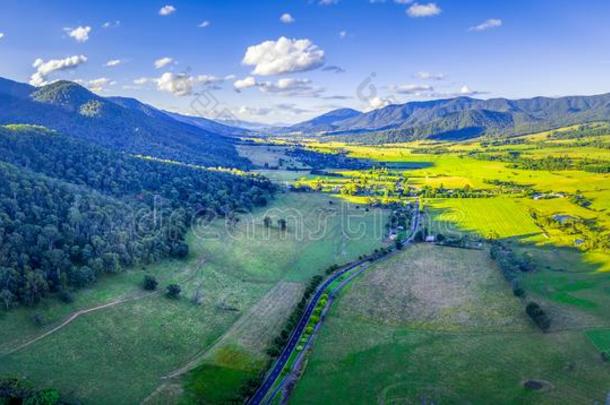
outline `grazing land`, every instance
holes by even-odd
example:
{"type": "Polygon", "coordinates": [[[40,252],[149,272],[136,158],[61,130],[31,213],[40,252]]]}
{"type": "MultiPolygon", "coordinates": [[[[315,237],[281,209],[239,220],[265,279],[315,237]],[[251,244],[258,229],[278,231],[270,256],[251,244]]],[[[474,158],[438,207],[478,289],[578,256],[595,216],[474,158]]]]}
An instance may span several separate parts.
{"type": "Polygon", "coordinates": [[[610,368],[600,358],[595,348],[580,331],[566,330],[543,334],[529,321],[518,298],[514,297],[495,264],[490,260],[487,252],[433,246],[417,245],[374,267],[345,290],[331,310],[301,379],[293,392],[292,403],[348,402],[353,403],[481,402],[508,403],[583,403],[606,400],[610,368]],[[529,381],[541,384],[539,390],[528,389],[523,385],[529,381]]]}
{"type": "Polygon", "coordinates": [[[349,261],[382,245],[386,213],[379,209],[365,211],[320,194],[281,194],[268,209],[261,209],[250,215],[239,215],[239,222],[227,224],[222,219],[194,230],[189,236],[190,256],[186,261],[168,261],[142,269],[138,268],[101,279],[95,287],[78,293],[73,304],[64,304],[51,299],[43,301],[35,310],[20,308],[0,316],[0,373],[26,376],[36,384],[56,387],[68,397],[91,403],[133,403],[147,399],[151,402],[177,401],[181,395],[188,399],[191,392],[212,402],[234,398],[244,380],[260,371],[266,360],[265,345],[280,331],[284,320],[299,299],[304,285],[312,275],[320,274],[331,264],[349,261]],[[72,313],[126,298],[135,299],[80,316],[52,334],[18,351],[12,351],[59,325],[72,313]],[[146,294],[140,287],[144,274],[158,276],[160,294],[146,294]],[[165,286],[175,282],[182,287],[181,300],[172,300],[164,297],[165,286]],[[287,231],[281,231],[276,224],[279,218],[287,218],[287,231]],[[32,321],[33,312],[41,315],[42,325],[32,321]],[[263,218],[268,215],[273,225],[265,229],[263,218]],[[306,219],[303,226],[298,223],[299,214],[306,219]],[[185,393],[182,384],[183,378],[188,380],[185,393]],[[196,295],[201,304],[192,303],[196,295]]]}

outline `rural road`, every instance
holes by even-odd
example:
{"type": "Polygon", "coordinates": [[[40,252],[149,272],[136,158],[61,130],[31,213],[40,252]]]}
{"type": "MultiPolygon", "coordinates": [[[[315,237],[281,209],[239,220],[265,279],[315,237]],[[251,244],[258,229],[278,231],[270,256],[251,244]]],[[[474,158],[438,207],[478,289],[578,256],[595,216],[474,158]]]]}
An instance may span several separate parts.
{"type": "MultiPolygon", "coordinates": [[[[317,289],[299,322],[293,331],[287,344],[269,372],[266,376],[262,384],[251,398],[245,403],[249,405],[258,405],[262,403],[284,368],[299,342],[302,335],[310,319],[310,318],[326,288],[336,280],[347,272],[369,261],[368,259],[363,259],[348,265],[336,272],[324,281],[317,289]]],[[[404,247],[413,241],[420,222],[419,203],[417,200],[415,208],[416,215],[414,220],[411,225],[411,234],[403,243],[404,247]]],[[[387,255],[370,261],[374,262],[387,257],[387,255]]]]}

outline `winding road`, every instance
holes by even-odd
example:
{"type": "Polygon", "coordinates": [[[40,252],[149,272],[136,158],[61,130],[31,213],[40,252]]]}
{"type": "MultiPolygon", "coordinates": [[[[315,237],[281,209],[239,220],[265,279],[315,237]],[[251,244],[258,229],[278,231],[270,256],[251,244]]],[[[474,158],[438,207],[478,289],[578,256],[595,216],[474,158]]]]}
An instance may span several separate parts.
{"type": "MultiPolygon", "coordinates": [[[[375,259],[365,259],[354,262],[343,267],[338,271],[334,273],[321,284],[317,289],[299,322],[293,331],[287,344],[274,364],[266,376],[262,384],[251,398],[245,403],[249,405],[258,405],[262,403],[277,380],[299,342],[302,335],[320,299],[330,285],[336,280],[351,270],[367,262],[374,262],[389,257],[385,255],[375,259]]],[[[412,223],[409,237],[403,241],[402,245],[405,246],[412,242],[420,224],[421,215],[419,211],[419,202],[415,202],[415,217],[412,223]]],[[[393,253],[397,251],[395,247],[393,253]]]]}

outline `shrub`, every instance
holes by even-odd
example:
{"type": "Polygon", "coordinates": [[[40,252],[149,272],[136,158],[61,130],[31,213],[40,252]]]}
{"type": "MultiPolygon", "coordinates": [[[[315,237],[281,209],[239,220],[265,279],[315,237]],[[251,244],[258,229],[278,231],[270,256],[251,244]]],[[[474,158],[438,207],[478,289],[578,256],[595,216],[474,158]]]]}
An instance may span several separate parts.
{"type": "Polygon", "coordinates": [[[545,332],[550,328],[551,322],[550,318],[548,316],[544,311],[538,304],[534,302],[530,302],[526,308],[526,312],[528,315],[541,330],[545,332]]]}
{"type": "Polygon", "coordinates": [[[145,275],[144,277],[143,286],[144,289],[150,291],[156,290],[157,286],[158,286],[158,282],[154,276],[149,275],[145,275]]]}
{"type": "Polygon", "coordinates": [[[181,292],[181,288],[179,285],[175,284],[171,284],[167,286],[166,290],[166,294],[168,298],[174,299],[178,299],[181,292]]]}
{"type": "Polygon", "coordinates": [[[61,301],[65,303],[72,303],[74,300],[72,293],[66,290],[62,290],[59,294],[58,296],[61,301]]]}

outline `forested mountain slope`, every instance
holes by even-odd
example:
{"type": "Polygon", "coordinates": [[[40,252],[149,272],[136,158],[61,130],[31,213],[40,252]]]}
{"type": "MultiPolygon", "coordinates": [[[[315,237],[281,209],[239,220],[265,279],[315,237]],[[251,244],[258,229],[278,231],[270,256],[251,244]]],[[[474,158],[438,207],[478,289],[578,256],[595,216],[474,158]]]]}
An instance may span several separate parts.
{"type": "Polygon", "coordinates": [[[397,142],[417,138],[462,139],[485,135],[515,135],[556,128],[572,124],[610,120],[610,94],[592,96],[575,96],[556,98],[539,97],[528,99],[511,100],[502,98],[483,100],[466,97],[391,105],[365,113],[348,114],[345,118],[329,122],[323,117],[339,115],[343,110],[328,113],[315,119],[284,129],[285,132],[297,132],[320,135],[345,135],[347,140],[367,142],[397,142]]]}
{"type": "Polygon", "coordinates": [[[231,139],[176,120],[161,111],[132,99],[120,98],[105,98],[98,96],[76,83],[65,81],[60,81],[38,88],[0,78],[0,124],[37,124],[115,150],[207,166],[224,166],[244,168],[249,166],[248,161],[238,156],[231,139]]]}
{"type": "Polygon", "coordinates": [[[48,293],[81,287],[92,283],[102,273],[114,273],[132,265],[149,263],[167,256],[183,257],[188,253],[188,246],[183,242],[186,232],[195,216],[227,215],[265,204],[275,187],[265,178],[235,175],[142,159],[102,148],[46,129],[27,126],[0,127],[0,302],[9,307],[17,303],[33,304],[48,293]]]}

